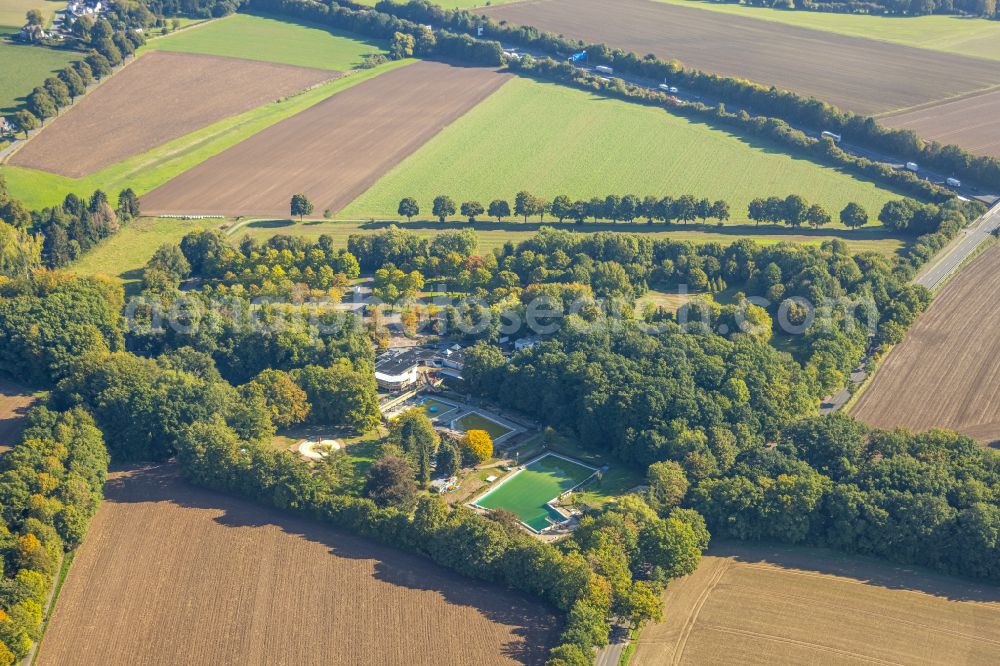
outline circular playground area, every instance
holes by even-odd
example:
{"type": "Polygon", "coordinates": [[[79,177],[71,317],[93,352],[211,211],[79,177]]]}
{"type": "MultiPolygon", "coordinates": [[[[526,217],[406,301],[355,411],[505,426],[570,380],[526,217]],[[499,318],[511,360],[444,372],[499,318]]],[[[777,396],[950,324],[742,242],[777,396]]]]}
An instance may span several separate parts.
{"type": "Polygon", "coordinates": [[[344,444],[342,440],[334,439],[313,438],[304,440],[297,445],[298,452],[305,457],[311,460],[321,460],[332,452],[343,448],[344,444]]]}

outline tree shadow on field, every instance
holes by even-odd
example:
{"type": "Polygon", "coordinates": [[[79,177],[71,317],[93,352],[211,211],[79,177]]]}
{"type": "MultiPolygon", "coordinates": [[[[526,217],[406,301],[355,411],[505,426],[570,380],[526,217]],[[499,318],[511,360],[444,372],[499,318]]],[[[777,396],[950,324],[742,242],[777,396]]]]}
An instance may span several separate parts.
{"type": "MultiPolygon", "coordinates": [[[[169,463],[135,467],[116,471],[105,485],[105,500],[114,503],[169,502],[185,508],[222,512],[213,520],[228,527],[278,527],[284,532],[325,546],[331,555],[343,558],[374,561],[374,579],[410,589],[437,593],[450,604],[474,608],[491,622],[506,625],[518,639],[502,645],[502,655],[520,664],[543,664],[549,647],[556,643],[560,623],[551,609],[518,593],[453,573],[425,559],[334,528],[317,520],[255,504],[246,500],[192,486],[181,479],[177,466],[169,463]]],[[[421,659],[414,655],[413,664],[435,661],[433,654],[421,659]]]]}
{"type": "Polygon", "coordinates": [[[829,575],[889,589],[924,593],[954,601],[1000,603],[1000,587],[984,581],[945,575],[914,565],[904,565],[861,555],[851,555],[824,548],[797,546],[775,543],[727,541],[713,541],[707,555],[730,558],[737,562],[751,564],[767,564],[784,569],[829,575]]]}

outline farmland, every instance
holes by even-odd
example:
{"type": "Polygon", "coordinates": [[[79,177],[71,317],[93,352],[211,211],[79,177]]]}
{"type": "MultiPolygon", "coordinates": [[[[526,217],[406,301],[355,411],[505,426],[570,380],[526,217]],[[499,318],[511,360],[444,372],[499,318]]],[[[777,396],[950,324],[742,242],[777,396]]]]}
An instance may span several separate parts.
{"type": "Polygon", "coordinates": [[[957,144],[976,154],[1000,156],[1000,89],[968,96],[956,100],[881,117],[880,122],[887,126],[914,130],[922,138],[948,144],[957,144]]]}
{"type": "Polygon", "coordinates": [[[384,43],[367,39],[356,34],[337,31],[288,20],[248,14],[237,14],[151,41],[146,48],[150,50],[171,51],[250,59],[295,66],[342,71],[357,68],[364,54],[380,52],[384,49],[384,43]]]}
{"type": "Polygon", "coordinates": [[[791,11],[769,7],[752,7],[745,5],[696,0],[656,0],[662,2],[742,17],[746,17],[815,30],[974,57],[1000,60],[1000,24],[989,20],[951,15],[902,16],[866,14],[851,14],[816,11],[791,11]]]}
{"type": "Polygon", "coordinates": [[[60,203],[67,192],[87,193],[99,187],[113,193],[129,186],[141,195],[191,167],[270,126],[318,103],[327,98],[393,69],[405,66],[411,61],[393,61],[377,68],[355,72],[279,102],[265,104],[244,113],[229,117],[81,178],[75,179],[33,169],[5,165],[0,171],[7,180],[9,191],[32,209],[60,203]]]}
{"type": "Polygon", "coordinates": [[[851,557],[822,550],[792,547],[726,543],[713,545],[695,574],[671,583],[665,595],[666,619],[643,630],[631,663],[637,666],[672,664],[827,664],[866,663],[923,665],[957,663],[971,665],[995,663],[1000,643],[995,636],[1000,628],[1000,588],[958,580],[858,557],[851,557]]]}
{"type": "Polygon", "coordinates": [[[652,53],[664,58],[676,58],[693,68],[746,78],[813,96],[861,114],[907,108],[1000,84],[1000,72],[994,62],[947,53],[925,50],[737,16],[705,11],[696,7],[660,3],[649,0],[619,0],[611,13],[603,0],[529,0],[523,3],[492,7],[483,11],[489,16],[560,33],[572,38],[603,42],[641,54],[652,53]]]}
{"type": "Polygon", "coordinates": [[[330,71],[286,66],[239,59],[178,53],[154,52],[141,57],[105,82],[22,147],[10,160],[11,164],[79,178],[229,117],[315,85],[331,78],[330,71]]]}
{"type": "Polygon", "coordinates": [[[0,38],[0,61],[3,65],[0,69],[0,115],[13,111],[27,95],[47,77],[56,71],[81,58],[83,54],[70,51],[24,44],[0,38]]]}
{"type": "Polygon", "coordinates": [[[486,68],[464,68],[426,61],[387,74],[334,97],[264,131],[184,173],[142,198],[144,210],[154,213],[270,215],[287,214],[289,197],[296,192],[303,192],[315,203],[317,210],[338,210],[376,182],[383,174],[456,119],[496,90],[508,77],[486,68]]]}
{"type": "Polygon", "coordinates": [[[345,208],[341,216],[354,219],[393,215],[402,196],[414,196],[425,207],[436,194],[447,194],[459,201],[510,198],[521,188],[550,199],[560,194],[583,199],[615,193],[690,195],[728,200],[735,221],[745,220],[747,203],[755,197],[797,193],[835,213],[850,201],[857,201],[874,214],[894,193],[812,161],[790,156],[775,145],[717,129],[670,114],[661,109],[642,106],[552,84],[517,77],[379,180],[374,187],[345,208]]]}
{"type": "Polygon", "coordinates": [[[44,666],[82,663],[123,664],[231,663],[252,664],[485,664],[540,663],[556,632],[555,619],[541,607],[500,589],[457,577],[425,561],[312,522],[183,484],[166,465],[114,475],[106,490],[107,498],[95,518],[63,588],[37,662],[44,666]]]}
{"type": "Polygon", "coordinates": [[[0,452],[8,450],[16,443],[22,428],[24,415],[35,399],[34,395],[25,388],[0,378],[0,452]]]}
{"type": "Polygon", "coordinates": [[[996,295],[1000,289],[1000,246],[994,246],[985,252],[952,280],[939,294],[926,312],[918,319],[905,338],[889,355],[852,411],[854,417],[880,427],[905,426],[917,431],[938,427],[955,429],[987,444],[1000,439],[1000,339],[996,334],[1000,321],[1000,311],[996,306],[996,295]]]}

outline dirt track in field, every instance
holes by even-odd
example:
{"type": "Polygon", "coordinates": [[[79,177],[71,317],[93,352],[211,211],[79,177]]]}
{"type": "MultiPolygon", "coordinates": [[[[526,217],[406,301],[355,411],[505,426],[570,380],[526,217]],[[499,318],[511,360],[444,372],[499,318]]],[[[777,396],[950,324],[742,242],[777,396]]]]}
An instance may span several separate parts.
{"type": "Polygon", "coordinates": [[[226,57],[154,51],[141,56],[88,94],[66,113],[53,121],[12,156],[10,163],[73,177],[80,177],[226,118],[294,93],[337,76],[334,72],[226,57]]]}
{"type": "Polygon", "coordinates": [[[35,400],[33,394],[25,388],[4,380],[0,380],[0,453],[8,450],[16,444],[23,427],[23,418],[27,411],[35,400]]]}
{"type": "Polygon", "coordinates": [[[758,664],[770,666],[868,664],[926,666],[949,663],[970,666],[996,664],[1000,658],[1000,589],[819,549],[732,543],[714,544],[695,574],[670,583],[666,593],[666,619],[643,630],[631,663],[635,666],[758,664]]]}
{"type": "Polygon", "coordinates": [[[361,83],[267,129],[169,181],[141,198],[144,213],[255,215],[288,216],[290,196],[301,191],[314,203],[317,214],[327,209],[336,212],[366,190],[386,172],[501,86],[509,76],[486,68],[458,67],[436,62],[423,61],[361,83]]]}
{"type": "Polygon", "coordinates": [[[420,558],[339,532],[324,525],[183,484],[169,465],[111,475],[103,502],[66,580],[38,656],[41,666],[88,664],[162,666],[189,665],[401,665],[456,666],[470,664],[540,664],[557,634],[556,620],[547,610],[515,594],[456,575],[420,558]]]}
{"type": "Polygon", "coordinates": [[[529,0],[521,3],[498,5],[481,11],[495,19],[531,26],[589,42],[602,42],[643,55],[651,52],[663,58],[679,59],[689,67],[746,78],[810,95],[862,114],[906,108],[1000,83],[1000,67],[994,62],[789,26],[747,17],[733,16],[694,8],[643,0],[529,0]]]}
{"type": "Polygon", "coordinates": [[[910,111],[887,115],[879,119],[881,123],[889,127],[911,129],[924,139],[934,140],[944,144],[957,144],[976,154],[1000,157],[1000,89],[985,93],[972,95],[960,99],[910,111]]]}
{"type": "Polygon", "coordinates": [[[986,251],[942,289],[926,312],[917,318],[903,342],[893,349],[852,411],[853,416],[878,427],[905,426],[917,431],[940,427],[958,430],[984,443],[1000,440],[1000,307],[1000,245],[996,245],[986,251]]]}

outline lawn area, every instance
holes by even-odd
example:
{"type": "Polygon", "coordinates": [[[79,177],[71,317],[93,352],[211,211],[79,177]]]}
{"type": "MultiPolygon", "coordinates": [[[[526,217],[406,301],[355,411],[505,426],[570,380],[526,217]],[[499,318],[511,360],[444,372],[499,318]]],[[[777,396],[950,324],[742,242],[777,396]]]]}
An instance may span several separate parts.
{"type": "Polygon", "coordinates": [[[474,502],[479,506],[488,509],[505,509],[513,512],[527,525],[538,532],[549,525],[550,518],[555,521],[561,520],[560,515],[545,504],[582,482],[595,471],[591,468],[567,459],[553,455],[545,455],[509,477],[498,486],[474,502]]]}
{"type": "Polygon", "coordinates": [[[341,439],[344,443],[344,451],[354,466],[354,471],[357,479],[361,482],[369,467],[380,455],[380,446],[385,433],[384,429],[380,428],[362,435],[351,435],[327,426],[305,425],[281,431],[271,440],[271,446],[277,450],[288,451],[290,447],[304,439],[314,439],[318,436],[333,439],[341,439]]]}
{"type": "Polygon", "coordinates": [[[669,312],[675,312],[692,298],[695,294],[685,294],[675,293],[653,290],[649,290],[642,296],[636,300],[636,305],[640,312],[645,306],[650,305],[663,309],[669,312]]]}
{"type": "Polygon", "coordinates": [[[342,71],[353,69],[359,65],[364,54],[383,51],[385,45],[381,42],[364,38],[356,34],[319,27],[302,22],[245,14],[238,14],[186,29],[150,42],[147,49],[185,52],[235,57],[292,65],[342,71]]]}
{"type": "Polygon", "coordinates": [[[78,179],[21,167],[3,166],[0,170],[7,180],[9,193],[30,208],[39,208],[56,204],[69,192],[88,195],[97,188],[114,193],[131,186],[140,196],[181,173],[272,125],[306,109],[335,94],[390,70],[410,64],[411,60],[392,61],[374,69],[357,71],[295,96],[258,107],[239,115],[224,119],[206,127],[78,179]]]}
{"type": "MultiPolygon", "coordinates": [[[[18,31],[26,22],[26,12],[31,9],[39,9],[46,18],[47,23],[51,22],[56,11],[66,7],[66,3],[58,0],[0,0],[0,34],[18,31]]],[[[0,57],[0,62],[7,63],[0,57]]]]}
{"type": "Polygon", "coordinates": [[[756,7],[699,0],[656,0],[662,2],[792,25],[845,35],[970,56],[1000,60],[1000,22],[977,18],[942,15],[920,16],[885,16],[806,11],[793,11],[767,7],[756,7]]]}
{"type": "MultiPolygon", "coordinates": [[[[394,216],[401,197],[414,196],[426,211],[435,195],[446,194],[458,201],[479,200],[485,204],[497,197],[511,199],[521,189],[549,198],[565,193],[575,200],[614,193],[661,196],[687,194],[729,201],[734,222],[745,222],[747,204],[755,197],[796,193],[824,206],[834,217],[850,200],[860,203],[874,216],[885,202],[900,195],[837,170],[786,154],[780,146],[716,129],[649,107],[562,86],[515,77],[480,105],[454,123],[397,166],[339,214],[345,219],[394,216]]],[[[842,228],[838,220],[831,228],[842,228]]]]}
{"type": "MultiPolygon", "coordinates": [[[[26,44],[0,38],[0,115],[13,112],[34,87],[41,85],[44,79],[71,63],[82,58],[83,54],[73,51],[26,44]]],[[[0,26],[0,33],[5,32],[4,28],[0,26]]]]}
{"type": "Polygon", "coordinates": [[[118,233],[104,240],[96,247],[72,264],[71,271],[85,275],[101,274],[121,280],[129,293],[138,290],[142,267],[147,263],[159,246],[165,243],[178,243],[184,235],[191,231],[209,229],[220,225],[223,220],[187,220],[152,218],[142,218],[131,223],[118,233]]]}
{"type": "Polygon", "coordinates": [[[510,429],[480,414],[474,412],[465,415],[456,421],[455,425],[463,431],[476,430],[484,430],[490,435],[491,439],[496,440],[510,432],[510,429]]]}

